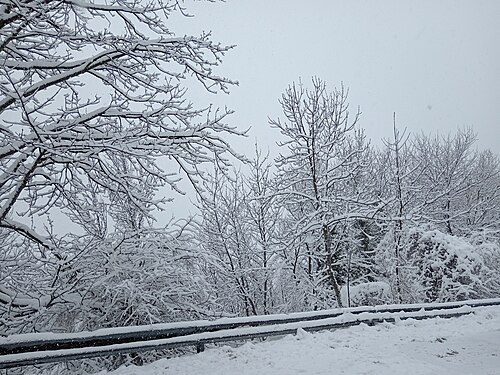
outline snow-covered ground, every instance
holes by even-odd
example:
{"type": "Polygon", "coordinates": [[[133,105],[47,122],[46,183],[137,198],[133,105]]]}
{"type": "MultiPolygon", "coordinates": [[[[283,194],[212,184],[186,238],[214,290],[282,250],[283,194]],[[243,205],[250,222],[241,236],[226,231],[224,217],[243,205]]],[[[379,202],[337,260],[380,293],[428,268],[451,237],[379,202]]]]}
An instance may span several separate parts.
{"type": "Polygon", "coordinates": [[[431,374],[449,375],[476,374],[500,375],[500,307],[496,306],[477,309],[477,313],[457,318],[445,319],[438,318],[420,321],[410,319],[393,324],[386,323],[371,327],[363,325],[346,329],[309,334],[301,329],[295,337],[290,335],[279,339],[274,338],[263,342],[249,342],[239,347],[224,346],[208,349],[203,353],[181,357],[161,360],[143,367],[131,366],[119,369],[111,373],[102,372],[101,374],[118,375],[214,374],[221,375],[268,374],[272,375],[283,374],[402,374],[406,375],[431,374]]]}

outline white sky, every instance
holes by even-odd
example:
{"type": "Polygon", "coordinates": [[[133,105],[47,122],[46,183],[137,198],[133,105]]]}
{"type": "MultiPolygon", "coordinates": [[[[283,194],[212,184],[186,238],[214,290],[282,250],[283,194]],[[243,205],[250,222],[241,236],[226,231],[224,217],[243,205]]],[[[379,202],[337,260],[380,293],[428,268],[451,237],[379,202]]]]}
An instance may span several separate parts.
{"type": "Polygon", "coordinates": [[[212,30],[214,41],[238,45],[226,57],[218,73],[239,81],[241,85],[233,88],[230,95],[203,97],[198,103],[213,102],[219,105],[226,105],[236,111],[230,122],[242,129],[252,127],[250,139],[233,142],[238,151],[251,153],[255,137],[264,146],[272,147],[280,133],[268,125],[268,116],[275,118],[281,115],[278,99],[287,86],[301,77],[304,82],[310,82],[311,76],[315,75],[326,81],[331,89],[343,82],[350,90],[350,101],[353,113],[358,105],[362,113],[360,124],[374,144],[391,135],[392,113],[397,112],[398,127],[406,127],[412,132],[439,130],[443,134],[464,126],[473,126],[479,137],[479,146],[500,152],[500,115],[500,1],[490,0],[467,1],[447,0],[432,1],[310,0],[228,0],[224,2],[185,2],[188,9],[195,17],[183,20],[173,19],[172,30],[178,34],[212,30]]]}

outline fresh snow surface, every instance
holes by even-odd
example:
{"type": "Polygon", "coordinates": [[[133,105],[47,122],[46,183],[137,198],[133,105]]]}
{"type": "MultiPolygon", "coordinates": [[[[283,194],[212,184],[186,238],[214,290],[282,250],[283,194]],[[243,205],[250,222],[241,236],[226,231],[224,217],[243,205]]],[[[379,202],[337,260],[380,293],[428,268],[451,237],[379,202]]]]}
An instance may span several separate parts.
{"type": "Polygon", "coordinates": [[[467,374],[500,375],[500,306],[477,308],[475,314],[449,319],[437,318],[419,321],[411,319],[397,322],[396,324],[384,323],[371,327],[364,325],[332,331],[327,331],[311,334],[299,329],[298,334],[294,336],[290,335],[278,339],[274,338],[262,342],[258,341],[248,342],[240,346],[209,347],[203,353],[168,359],[164,359],[142,367],[128,366],[109,373],[101,371],[100,375],[135,375],[200,374],[235,375],[256,374],[260,375],[297,374],[393,374],[416,375],[422,374],[459,375],[467,374]]]}

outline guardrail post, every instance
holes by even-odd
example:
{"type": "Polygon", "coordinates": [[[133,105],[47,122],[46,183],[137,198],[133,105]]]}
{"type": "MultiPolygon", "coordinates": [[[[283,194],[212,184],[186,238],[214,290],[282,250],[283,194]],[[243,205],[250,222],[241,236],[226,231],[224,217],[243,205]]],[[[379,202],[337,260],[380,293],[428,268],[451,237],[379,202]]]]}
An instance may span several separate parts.
{"type": "Polygon", "coordinates": [[[198,342],[196,345],[196,349],[197,353],[203,352],[205,350],[205,346],[203,342],[198,342]]]}

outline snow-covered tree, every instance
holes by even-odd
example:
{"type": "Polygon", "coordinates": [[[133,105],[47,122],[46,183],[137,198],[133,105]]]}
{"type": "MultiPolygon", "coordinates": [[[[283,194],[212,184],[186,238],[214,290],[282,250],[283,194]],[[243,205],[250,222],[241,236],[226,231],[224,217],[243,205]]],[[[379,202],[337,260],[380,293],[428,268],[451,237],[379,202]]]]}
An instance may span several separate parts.
{"type": "Polygon", "coordinates": [[[421,162],[414,157],[413,148],[406,130],[402,132],[396,127],[396,115],[393,114],[393,140],[385,140],[385,148],[379,153],[377,174],[381,182],[379,188],[380,194],[385,202],[382,218],[385,225],[385,230],[391,234],[382,240],[383,246],[388,247],[384,253],[385,261],[393,266],[385,275],[389,280],[395,301],[401,303],[403,296],[403,284],[405,268],[404,259],[404,248],[403,239],[405,231],[420,217],[422,211],[420,178],[421,162]]]}
{"type": "Polygon", "coordinates": [[[281,229],[283,224],[282,209],[277,199],[275,181],[272,174],[272,166],[267,157],[256,145],[255,157],[242,166],[247,175],[240,171],[224,173],[216,168],[213,178],[205,184],[205,194],[201,197],[199,207],[201,212],[198,229],[199,248],[205,253],[207,279],[213,286],[219,306],[227,312],[242,315],[265,314],[291,311],[295,305],[291,302],[296,291],[289,287],[293,284],[291,272],[283,253],[279,248],[278,244],[282,234],[281,229]]]}
{"type": "Polygon", "coordinates": [[[458,203],[458,209],[461,213],[457,218],[457,225],[460,229],[460,233],[469,235],[475,232],[485,230],[500,234],[500,165],[498,156],[489,150],[483,150],[477,152],[469,182],[469,188],[464,192],[463,197],[458,203]]]}
{"type": "Polygon", "coordinates": [[[249,163],[250,172],[245,181],[245,185],[249,193],[247,197],[246,206],[253,233],[253,248],[259,264],[259,292],[263,314],[288,311],[286,294],[282,290],[283,284],[288,281],[286,276],[282,273],[277,277],[279,271],[283,264],[282,260],[277,251],[277,240],[279,233],[279,224],[282,218],[282,209],[277,203],[275,191],[276,189],[268,154],[264,155],[256,143],[254,157],[249,163]]]}
{"type": "Polygon", "coordinates": [[[98,240],[105,241],[113,220],[130,230],[145,228],[138,220],[152,221],[155,211],[166,201],[159,192],[166,185],[179,192],[178,181],[184,174],[196,185],[202,163],[217,161],[220,165],[227,162],[223,154],[232,151],[223,135],[236,134],[236,130],[224,124],[228,112],[211,109],[196,109],[187,96],[186,85],[198,82],[211,92],[227,92],[232,81],[217,75],[218,66],[228,47],[212,42],[208,34],[197,36],[176,36],[167,24],[172,13],[184,11],[178,1],[156,0],[145,3],[132,0],[115,0],[105,3],[92,1],[6,0],[0,6],[0,228],[3,241],[0,257],[9,261],[2,264],[0,279],[0,304],[8,307],[3,312],[14,306],[24,311],[70,303],[65,299],[74,278],[85,277],[74,271],[75,265],[89,250],[99,248],[98,240]],[[60,281],[65,270],[68,278],[62,290],[60,281]],[[23,265],[27,275],[20,275],[18,265],[23,265]]]}
{"type": "Polygon", "coordinates": [[[359,116],[359,111],[351,118],[347,101],[348,91],[343,88],[328,93],[325,83],[315,77],[312,81],[312,89],[307,89],[300,83],[289,86],[280,100],[285,119],[270,120],[271,126],[277,128],[285,138],[281,145],[286,151],[277,158],[278,177],[280,181],[279,192],[284,206],[290,215],[285,247],[294,252],[294,268],[297,273],[297,265],[305,271],[312,285],[311,297],[317,300],[311,306],[330,306],[333,301],[342,306],[340,291],[341,281],[339,273],[341,267],[340,252],[345,239],[346,229],[353,220],[369,217],[377,211],[377,201],[373,200],[368,190],[358,184],[366,170],[368,146],[361,131],[356,129],[359,116]],[[332,293],[324,292],[325,285],[332,293]]]}
{"type": "Polygon", "coordinates": [[[477,138],[476,134],[470,128],[460,130],[454,135],[441,136],[437,134],[433,136],[421,134],[414,139],[416,157],[421,163],[421,174],[420,183],[424,188],[422,198],[425,209],[424,221],[433,221],[449,234],[460,234],[460,222],[470,208],[463,205],[465,195],[474,187],[473,176],[478,155],[473,147],[477,138]]]}
{"type": "Polygon", "coordinates": [[[217,300],[221,307],[227,312],[234,314],[255,315],[261,311],[258,302],[259,281],[256,273],[260,266],[258,259],[258,250],[254,248],[252,238],[257,233],[251,225],[247,208],[247,193],[241,175],[237,173],[230,177],[226,174],[216,169],[213,177],[205,185],[205,195],[200,204],[201,216],[199,227],[200,248],[207,254],[206,272],[208,281],[217,288],[217,300]]]}
{"type": "MultiPolygon", "coordinates": [[[[385,234],[377,247],[377,259],[381,278],[391,285],[393,298],[397,302],[420,302],[424,300],[453,299],[484,295],[478,292],[479,278],[467,277],[475,282],[474,287],[462,277],[456,275],[464,269],[473,269],[470,263],[476,252],[469,244],[470,240],[462,236],[474,237],[496,232],[496,210],[498,199],[498,160],[490,151],[478,151],[473,149],[476,137],[471,129],[459,130],[456,135],[441,136],[419,135],[413,138],[406,137],[394,127],[394,139],[386,142],[386,147],[379,155],[380,185],[387,203],[384,209],[385,234]],[[449,290],[448,294],[440,288],[444,284],[449,289],[456,282],[462,294],[449,290]],[[470,257],[464,255],[464,249],[471,250],[470,257]],[[437,244],[433,238],[441,239],[437,244]]],[[[486,235],[487,239],[481,243],[492,243],[492,235],[486,235]]]]}

